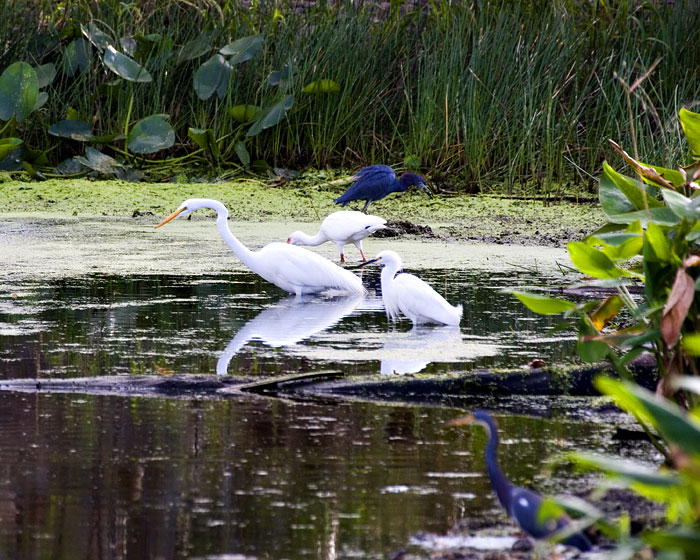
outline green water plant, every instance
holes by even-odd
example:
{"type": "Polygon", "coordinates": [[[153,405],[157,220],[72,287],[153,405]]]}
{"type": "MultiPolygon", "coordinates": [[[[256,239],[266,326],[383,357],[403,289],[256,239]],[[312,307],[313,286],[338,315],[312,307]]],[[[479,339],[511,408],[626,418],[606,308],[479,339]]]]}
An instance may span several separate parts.
{"type": "Polygon", "coordinates": [[[573,263],[580,272],[592,279],[584,284],[588,288],[612,291],[605,299],[578,302],[521,292],[514,294],[527,306],[537,313],[558,314],[577,319],[579,335],[578,352],[586,362],[608,359],[623,378],[632,379],[627,364],[643,352],[650,352],[655,356],[660,378],[658,389],[661,394],[676,398],[682,406],[694,405],[695,397],[678,393],[672,382],[675,377],[686,374],[700,375],[697,359],[700,354],[700,309],[694,296],[700,285],[700,249],[697,243],[700,238],[700,203],[698,179],[700,175],[700,115],[682,108],[678,116],[691,151],[691,163],[674,169],[642,163],[611,142],[613,147],[633,170],[636,176],[625,176],[604,162],[599,193],[601,206],[609,222],[584,241],[569,243],[567,247],[573,263]],[[641,298],[632,297],[631,286],[642,286],[641,298]]]}

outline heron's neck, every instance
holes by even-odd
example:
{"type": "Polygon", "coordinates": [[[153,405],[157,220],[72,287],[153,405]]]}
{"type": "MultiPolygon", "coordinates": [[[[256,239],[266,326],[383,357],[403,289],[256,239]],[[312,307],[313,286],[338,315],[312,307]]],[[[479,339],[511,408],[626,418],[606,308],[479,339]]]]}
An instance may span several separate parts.
{"type": "Polygon", "coordinates": [[[211,208],[217,212],[217,227],[220,234],[226,243],[241,261],[245,265],[254,270],[255,260],[256,262],[255,253],[250,250],[234,236],[230,230],[227,222],[229,213],[226,207],[217,201],[212,201],[211,208]]]}
{"type": "Polygon", "coordinates": [[[395,179],[392,189],[393,192],[401,192],[406,191],[409,187],[409,185],[404,183],[398,179],[395,179]]]}
{"type": "Polygon", "coordinates": [[[490,429],[490,436],[485,455],[488,473],[492,486],[496,492],[499,501],[506,511],[510,512],[511,498],[510,493],[512,485],[501,471],[498,465],[497,452],[499,437],[496,430],[490,429]]]}
{"type": "Polygon", "coordinates": [[[309,246],[316,246],[324,243],[328,241],[328,237],[320,230],[315,236],[311,236],[300,231],[297,235],[302,244],[309,246]]]}

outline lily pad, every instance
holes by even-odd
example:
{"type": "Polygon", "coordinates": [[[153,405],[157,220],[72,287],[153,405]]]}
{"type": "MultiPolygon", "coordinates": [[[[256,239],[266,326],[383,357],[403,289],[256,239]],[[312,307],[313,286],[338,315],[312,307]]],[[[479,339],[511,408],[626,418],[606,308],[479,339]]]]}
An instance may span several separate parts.
{"type": "Polygon", "coordinates": [[[194,89],[201,100],[207,100],[216,92],[222,98],[221,89],[223,84],[225,94],[225,87],[228,81],[228,77],[232,69],[223,56],[219,54],[215,54],[198,68],[194,75],[193,80],[194,89]]]}
{"type": "Polygon", "coordinates": [[[264,35],[259,34],[241,38],[223,47],[220,51],[221,54],[229,57],[229,63],[233,65],[244,62],[253,58],[261,48],[264,41],[264,35]]]}
{"type": "Polygon", "coordinates": [[[262,113],[248,131],[246,135],[248,137],[255,136],[265,129],[274,126],[280,122],[285,118],[287,113],[293,104],[293,95],[288,95],[281,101],[275,104],[262,113]]]}
{"type": "Polygon", "coordinates": [[[130,151],[140,154],[147,154],[171,147],[175,142],[175,134],[173,129],[169,123],[164,119],[165,115],[156,114],[145,118],[138,122],[130,131],[127,140],[127,146],[130,151]]]}
{"type": "Polygon", "coordinates": [[[129,57],[115,50],[112,46],[108,46],[104,54],[104,62],[107,67],[122,78],[134,82],[145,83],[152,82],[152,77],[148,71],[141,65],[137,62],[129,57]]]}
{"type": "Polygon", "coordinates": [[[80,141],[87,141],[93,139],[93,136],[91,127],[87,122],[80,120],[67,119],[58,122],[50,126],[48,132],[52,135],[65,138],[68,138],[80,141]]]}
{"type": "Polygon", "coordinates": [[[63,72],[67,75],[72,77],[78,70],[82,74],[86,72],[90,66],[90,47],[88,41],[82,38],[79,38],[72,41],[63,51],[62,66],[63,72]]]}
{"type": "Polygon", "coordinates": [[[303,88],[302,92],[307,93],[317,94],[322,93],[334,93],[340,91],[340,85],[336,82],[332,80],[328,79],[320,79],[311,82],[303,88]]]}
{"type": "Polygon", "coordinates": [[[16,62],[6,68],[0,77],[0,119],[6,121],[14,116],[18,122],[22,122],[34,109],[37,103],[39,91],[38,79],[35,71],[29,64],[22,62],[16,62]]]}

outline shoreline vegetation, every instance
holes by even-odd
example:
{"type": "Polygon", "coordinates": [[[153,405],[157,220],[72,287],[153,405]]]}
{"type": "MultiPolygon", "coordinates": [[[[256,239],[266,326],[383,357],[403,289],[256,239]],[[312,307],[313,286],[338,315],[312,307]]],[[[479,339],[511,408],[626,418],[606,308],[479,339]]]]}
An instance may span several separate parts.
{"type": "Polygon", "coordinates": [[[229,179],[257,169],[356,168],[375,162],[418,171],[443,191],[558,196],[593,194],[603,161],[612,154],[607,138],[636,149],[639,161],[669,161],[669,168],[686,162],[688,155],[677,116],[679,107],[694,108],[700,101],[700,52],[690,40],[700,23],[695,1],[603,3],[571,0],[470,2],[302,2],[177,0],[142,3],[33,0],[0,4],[0,72],[7,72],[0,91],[23,85],[14,101],[0,105],[0,168],[26,170],[35,178],[96,173],[101,176],[159,181],[193,169],[201,177],[229,179]]]}

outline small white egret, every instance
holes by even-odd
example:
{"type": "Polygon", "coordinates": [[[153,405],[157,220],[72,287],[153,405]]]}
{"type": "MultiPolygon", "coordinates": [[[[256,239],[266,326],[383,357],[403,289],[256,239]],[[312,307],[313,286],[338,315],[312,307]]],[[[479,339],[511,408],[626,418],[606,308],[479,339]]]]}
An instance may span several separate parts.
{"type": "Polygon", "coordinates": [[[368,215],[358,211],[339,211],[331,214],[324,219],[317,234],[313,237],[300,231],[293,232],[286,241],[293,245],[303,245],[316,246],[332,240],[339,249],[341,263],[345,263],[344,250],[345,243],[353,243],[360,252],[363,261],[367,261],[362,248],[362,240],[376,231],[385,227],[386,220],[378,216],[368,215]]]}
{"type": "Polygon", "coordinates": [[[401,313],[410,319],[415,325],[423,323],[440,323],[453,326],[459,325],[462,314],[462,305],[452,306],[428,284],[416,276],[407,273],[397,274],[402,268],[402,262],[400,256],[393,250],[384,250],[379,253],[375,259],[366,262],[359,266],[363,266],[379,261],[383,266],[381,274],[381,281],[382,297],[387,314],[392,319],[397,319],[401,313]]]}
{"type": "Polygon", "coordinates": [[[155,227],[159,228],[174,219],[188,214],[198,209],[205,208],[215,210],[217,214],[217,228],[222,237],[241,262],[264,279],[286,291],[297,295],[310,294],[333,290],[363,294],[365,290],[359,277],[349,271],[342,268],[325,258],[311,251],[281,242],[273,242],[256,251],[251,251],[232,234],[227,223],[229,212],[221,202],[213,199],[188,199],[176,210],[155,227]]]}

